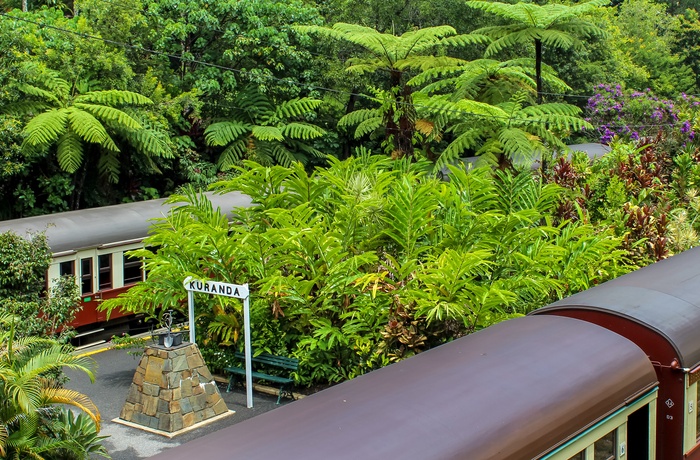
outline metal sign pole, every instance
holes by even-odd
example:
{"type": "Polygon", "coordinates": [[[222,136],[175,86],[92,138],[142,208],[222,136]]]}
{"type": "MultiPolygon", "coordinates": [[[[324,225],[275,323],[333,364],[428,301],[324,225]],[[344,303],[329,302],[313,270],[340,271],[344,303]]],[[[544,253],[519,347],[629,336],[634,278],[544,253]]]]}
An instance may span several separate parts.
{"type": "Polygon", "coordinates": [[[191,277],[187,277],[183,282],[184,287],[188,292],[188,308],[190,332],[190,342],[195,344],[194,292],[199,292],[214,295],[220,295],[237,298],[243,300],[244,328],[244,338],[245,342],[244,347],[247,396],[247,408],[253,408],[252,383],[252,359],[251,342],[250,321],[249,288],[248,284],[239,285],[235,284],[219,282],[211,280],[201,281],[195,279],[191,277]]]}
{"type": "Polygon", "coordinates": [[[245,360],[246,378],[247,400],[247,407],[252,409],[253,405],[252,382],[252,360],[251,343],[250,320],[249,297],[244,298],[244,338],[245,342],[244,344],[245,360]]]}
{"type": "Polygon", "coordinates": [[[190,343],[195,344],[195,327],[194,304],[194,291],[188,291],[188,305],[189,327],[189,333],[190,343]]]}

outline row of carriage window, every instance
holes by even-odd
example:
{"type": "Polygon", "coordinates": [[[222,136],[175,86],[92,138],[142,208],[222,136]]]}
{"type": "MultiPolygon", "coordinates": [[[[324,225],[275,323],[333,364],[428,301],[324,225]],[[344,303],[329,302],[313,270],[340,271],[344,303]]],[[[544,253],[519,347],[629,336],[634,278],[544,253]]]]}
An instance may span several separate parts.
{"type": "MultiPolygon", "coordinates": [[[[76,260],[61,262],[59,265],[59,272],[60,276],[77,276],[81,289],[81,295],[89,294],[93,292],[93,268],[94,259],[91,257],[80,259],[79,263],[80,269],[80,273],[76,273],[76,260]]],[[[97,255],[97,265],[96,270],[98,286],[99,291],[105,290],[113,288],[113,267],[112,258],[114,254],[97,255]]],[[[123,254],[123,281],[124,285],[132,284],[142,280],[142,261],[138,258],[123,254]]]]}

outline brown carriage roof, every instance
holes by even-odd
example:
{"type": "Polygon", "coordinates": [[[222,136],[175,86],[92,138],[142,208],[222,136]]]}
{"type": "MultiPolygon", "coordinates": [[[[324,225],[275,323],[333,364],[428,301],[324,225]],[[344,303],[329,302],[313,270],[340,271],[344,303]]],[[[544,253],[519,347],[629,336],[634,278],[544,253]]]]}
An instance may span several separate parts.
{"type": "MultiPolygon", "coordinates": [[[[151,223],[150,219],[166,216],[170,208],[178,204],[165,204],[166,199],[153,200],[73,211],[5,221],[0,221],[0,232],[13,231],[21,235],[31,232],[45,231],[53,253],[98,247],[99,245],[146,238],[151,223]]],[[[214,206],[229,214],[235,206],[249,206],[251,202],[250,198],[240,193],[215,194],[207,193],[214,206]]]]}
{"type": "Polygon", "coordinates": [[[620,336],[593,324],[554,315],[510,320],[325,390],[256,417],[161,453],[152,458],[162,460],[188,460],[194,458],[264,460],[332,460],[528,459],[537,457],[568,437],[613,412],[632,398],[652,388],[656,382],[654,371],[645,354],[636,346],[620,336]]]}
{"type": "Polygon", "coordinates": [[[603,312],[629,319],[655,331],[666,339],[675,348],[682,367],[692,368],[700,364],[700,296],[700,247],[687,251],[620,277],[537,310],[533,314],[539,314],[566,309],[585,309],[603,312]]]}

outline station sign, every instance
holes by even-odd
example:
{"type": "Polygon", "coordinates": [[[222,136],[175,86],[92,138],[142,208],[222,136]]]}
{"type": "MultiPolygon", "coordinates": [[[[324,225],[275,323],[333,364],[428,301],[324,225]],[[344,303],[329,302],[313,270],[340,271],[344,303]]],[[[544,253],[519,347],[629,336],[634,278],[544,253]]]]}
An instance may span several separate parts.
{"type": "Polygon", "coordinates": [[[214,281],[209,281],[203,282],[190,277],[188,277],[183,283],[186,290],[191,291],[216,295],[219,295],[243,299],[249,296],[248,284],[243,285],[233,284],[214,281]]]}

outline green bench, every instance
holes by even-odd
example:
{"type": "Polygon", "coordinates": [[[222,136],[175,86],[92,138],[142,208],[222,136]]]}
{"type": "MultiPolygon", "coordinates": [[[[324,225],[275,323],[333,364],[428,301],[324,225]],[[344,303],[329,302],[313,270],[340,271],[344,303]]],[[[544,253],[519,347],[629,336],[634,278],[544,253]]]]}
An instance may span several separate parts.
{"type": "MultiPolygon", "coordinates": [[[[288,390],[289,385],[295,381],[291,378],[268,374],[258,371],[258,365],[265,367],[285,369],[295,371],[298,369],[298,359],[273,355],[271,354],[263,353],[259,355],[251,357],[253,368],[251,374],[253,378],[281,384],[279,391],[277,402],[279,405],[282,395],[293,397],[292,392],[288,390]]],[[[244,368],[232,366],[223,369],[230,374],[227,392],[234,386],[238,375],[245,376],[246,372],[244,368]]],[[[244,362],[246,356],[241,352],[235,352],[234,356],[244,362]]]]}

